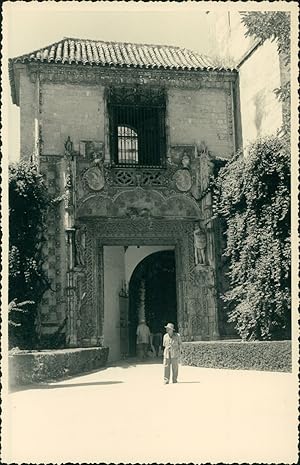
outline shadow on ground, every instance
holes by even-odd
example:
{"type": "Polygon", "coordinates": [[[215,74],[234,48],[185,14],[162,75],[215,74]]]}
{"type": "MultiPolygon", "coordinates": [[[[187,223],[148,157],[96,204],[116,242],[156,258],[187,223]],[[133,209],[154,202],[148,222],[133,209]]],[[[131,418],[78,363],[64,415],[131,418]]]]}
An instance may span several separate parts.
{"type": "Polygon", "coordinates": [[[31,390],[52,389],[68,388],[81,387],[97,386],[108,385],[121,384],[124,382],[122,381],[100,381],[102,382],[97,382],[77,383],[63,384],[47,383],[33,384],[31,385],[14,387],[10,389],[10,392],[16,392],[26,390],[31,390]]]}
{"type": "Polygon", "coordinates": [[[163,358],[161,357],[154,358],[150,357],[144,360],[140,360],[139,358],[135,357],[130,357],[119,361],[110,363],[109,366],[112,367],[127,368],[134,367],[142,365],[162,365],[163,361],[163,358]]]}
{"type": "Polygon", "coordinates": [[[124,382],[122,381],[114,381],[92,382],[72,384],[54,384],[63,381],[69,381],[75,378],[79,378],[111,368],[116,367],[125,369],[142,365],[162,365],[163,359],[160,357],[154,358],[150,357],[142,361],[136,357],[131,357],[126,359],[111,363],[109,363],[104,367],[95,369],[72,375],[46,381],[39,383],[25,385],[11,386],[9,390],[11,394],[12,393],[28,390],[49,389],[55,389],[67,387],[81,387],[95,385],[106,385],[119,384],[124,382]]]}

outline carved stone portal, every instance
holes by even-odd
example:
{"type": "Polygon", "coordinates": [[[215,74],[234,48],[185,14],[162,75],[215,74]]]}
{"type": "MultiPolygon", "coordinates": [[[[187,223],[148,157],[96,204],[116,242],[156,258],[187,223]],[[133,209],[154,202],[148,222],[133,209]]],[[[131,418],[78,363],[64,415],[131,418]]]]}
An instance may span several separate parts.
{"type": "Polygon", "coordinates": [[[176,263],[177,297],[177,315],[179,330],[184,340],[207,340],[217,337],[217,310],[214,295],[210,288],[215,286],[211,273],[208,280],[207,267],[200,272],[195,266],[194,255],[194,221],[166,220],[153,219],[150,228],[148,218],[140,216],[134,218],[114,219],[107,220],[99,219],[86,220],[85,264],[80,270],[82,277],[81,301],[80,308],[80,324],[78,328],[78,340],[81,345],[101,344],[104,319],[104,282],[103,245],[171,245],[175,245],[176,263]]]}

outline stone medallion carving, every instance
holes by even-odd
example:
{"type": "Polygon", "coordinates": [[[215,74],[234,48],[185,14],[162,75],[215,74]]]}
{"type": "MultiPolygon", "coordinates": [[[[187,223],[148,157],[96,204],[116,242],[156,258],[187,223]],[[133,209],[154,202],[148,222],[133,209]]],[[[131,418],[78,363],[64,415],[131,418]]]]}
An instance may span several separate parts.
{"type": "Polygon", "coordinates": [[[105,182],[103,174],[100,169],[96,166],[90,168],[85,172],[83,177],[87,184],[90,189],[94,191],[99,191],[104,188],[105,182]]]}
{"type": "Polygon", "coordinates": [[[173,177],[175,183],[178,190],[182,192],[186,192],[190,190],[192,186],[192,180],[190,172],[186,169],[180,169],[175,172],[175,173],[173,177]]]}

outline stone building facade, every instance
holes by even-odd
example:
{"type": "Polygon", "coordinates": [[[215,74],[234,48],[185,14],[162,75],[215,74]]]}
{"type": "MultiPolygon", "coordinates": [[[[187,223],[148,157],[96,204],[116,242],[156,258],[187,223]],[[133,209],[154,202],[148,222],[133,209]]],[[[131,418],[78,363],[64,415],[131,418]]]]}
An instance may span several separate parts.
{"type": "Polygon", "coordinates": [[[37,163],[45,177],[50,194],[58,200],[48,213],[47,243],[45,247],[46,269],[51,285],[41,303],[38,325],[42,336],[61,329],[66,333],[66,346],[86,346],[109,345],[113,360],[121,357],[120,334],[127,323],[129,282],[135,267],[146,255],[165,250],[173,250],[176,264],[176,321],[183,340],[214,340],[231,334],[217,295],[222,283],[221,238],[218,225],[212,217],[211,200],[207,187],[216,162],[220,159],[229,159],[241,143],[237,70],[215,69],[208,59],[188,50],[167,46],[109,43],[87,40],[66,39],[40,50],[9,61],[12,101],[20,107],[21,141],[21,158],[37,163]]]}

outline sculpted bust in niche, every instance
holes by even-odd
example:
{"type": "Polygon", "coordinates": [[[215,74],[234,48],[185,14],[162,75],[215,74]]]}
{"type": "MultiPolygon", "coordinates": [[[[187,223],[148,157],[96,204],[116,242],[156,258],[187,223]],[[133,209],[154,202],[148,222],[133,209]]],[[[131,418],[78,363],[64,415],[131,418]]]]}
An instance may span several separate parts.
{"type": "Polygon", "coordinates": [[[182,164],[183,168],[188,169],[190,166],[190,158],[185,152],[182,158],[182,164]]]}

